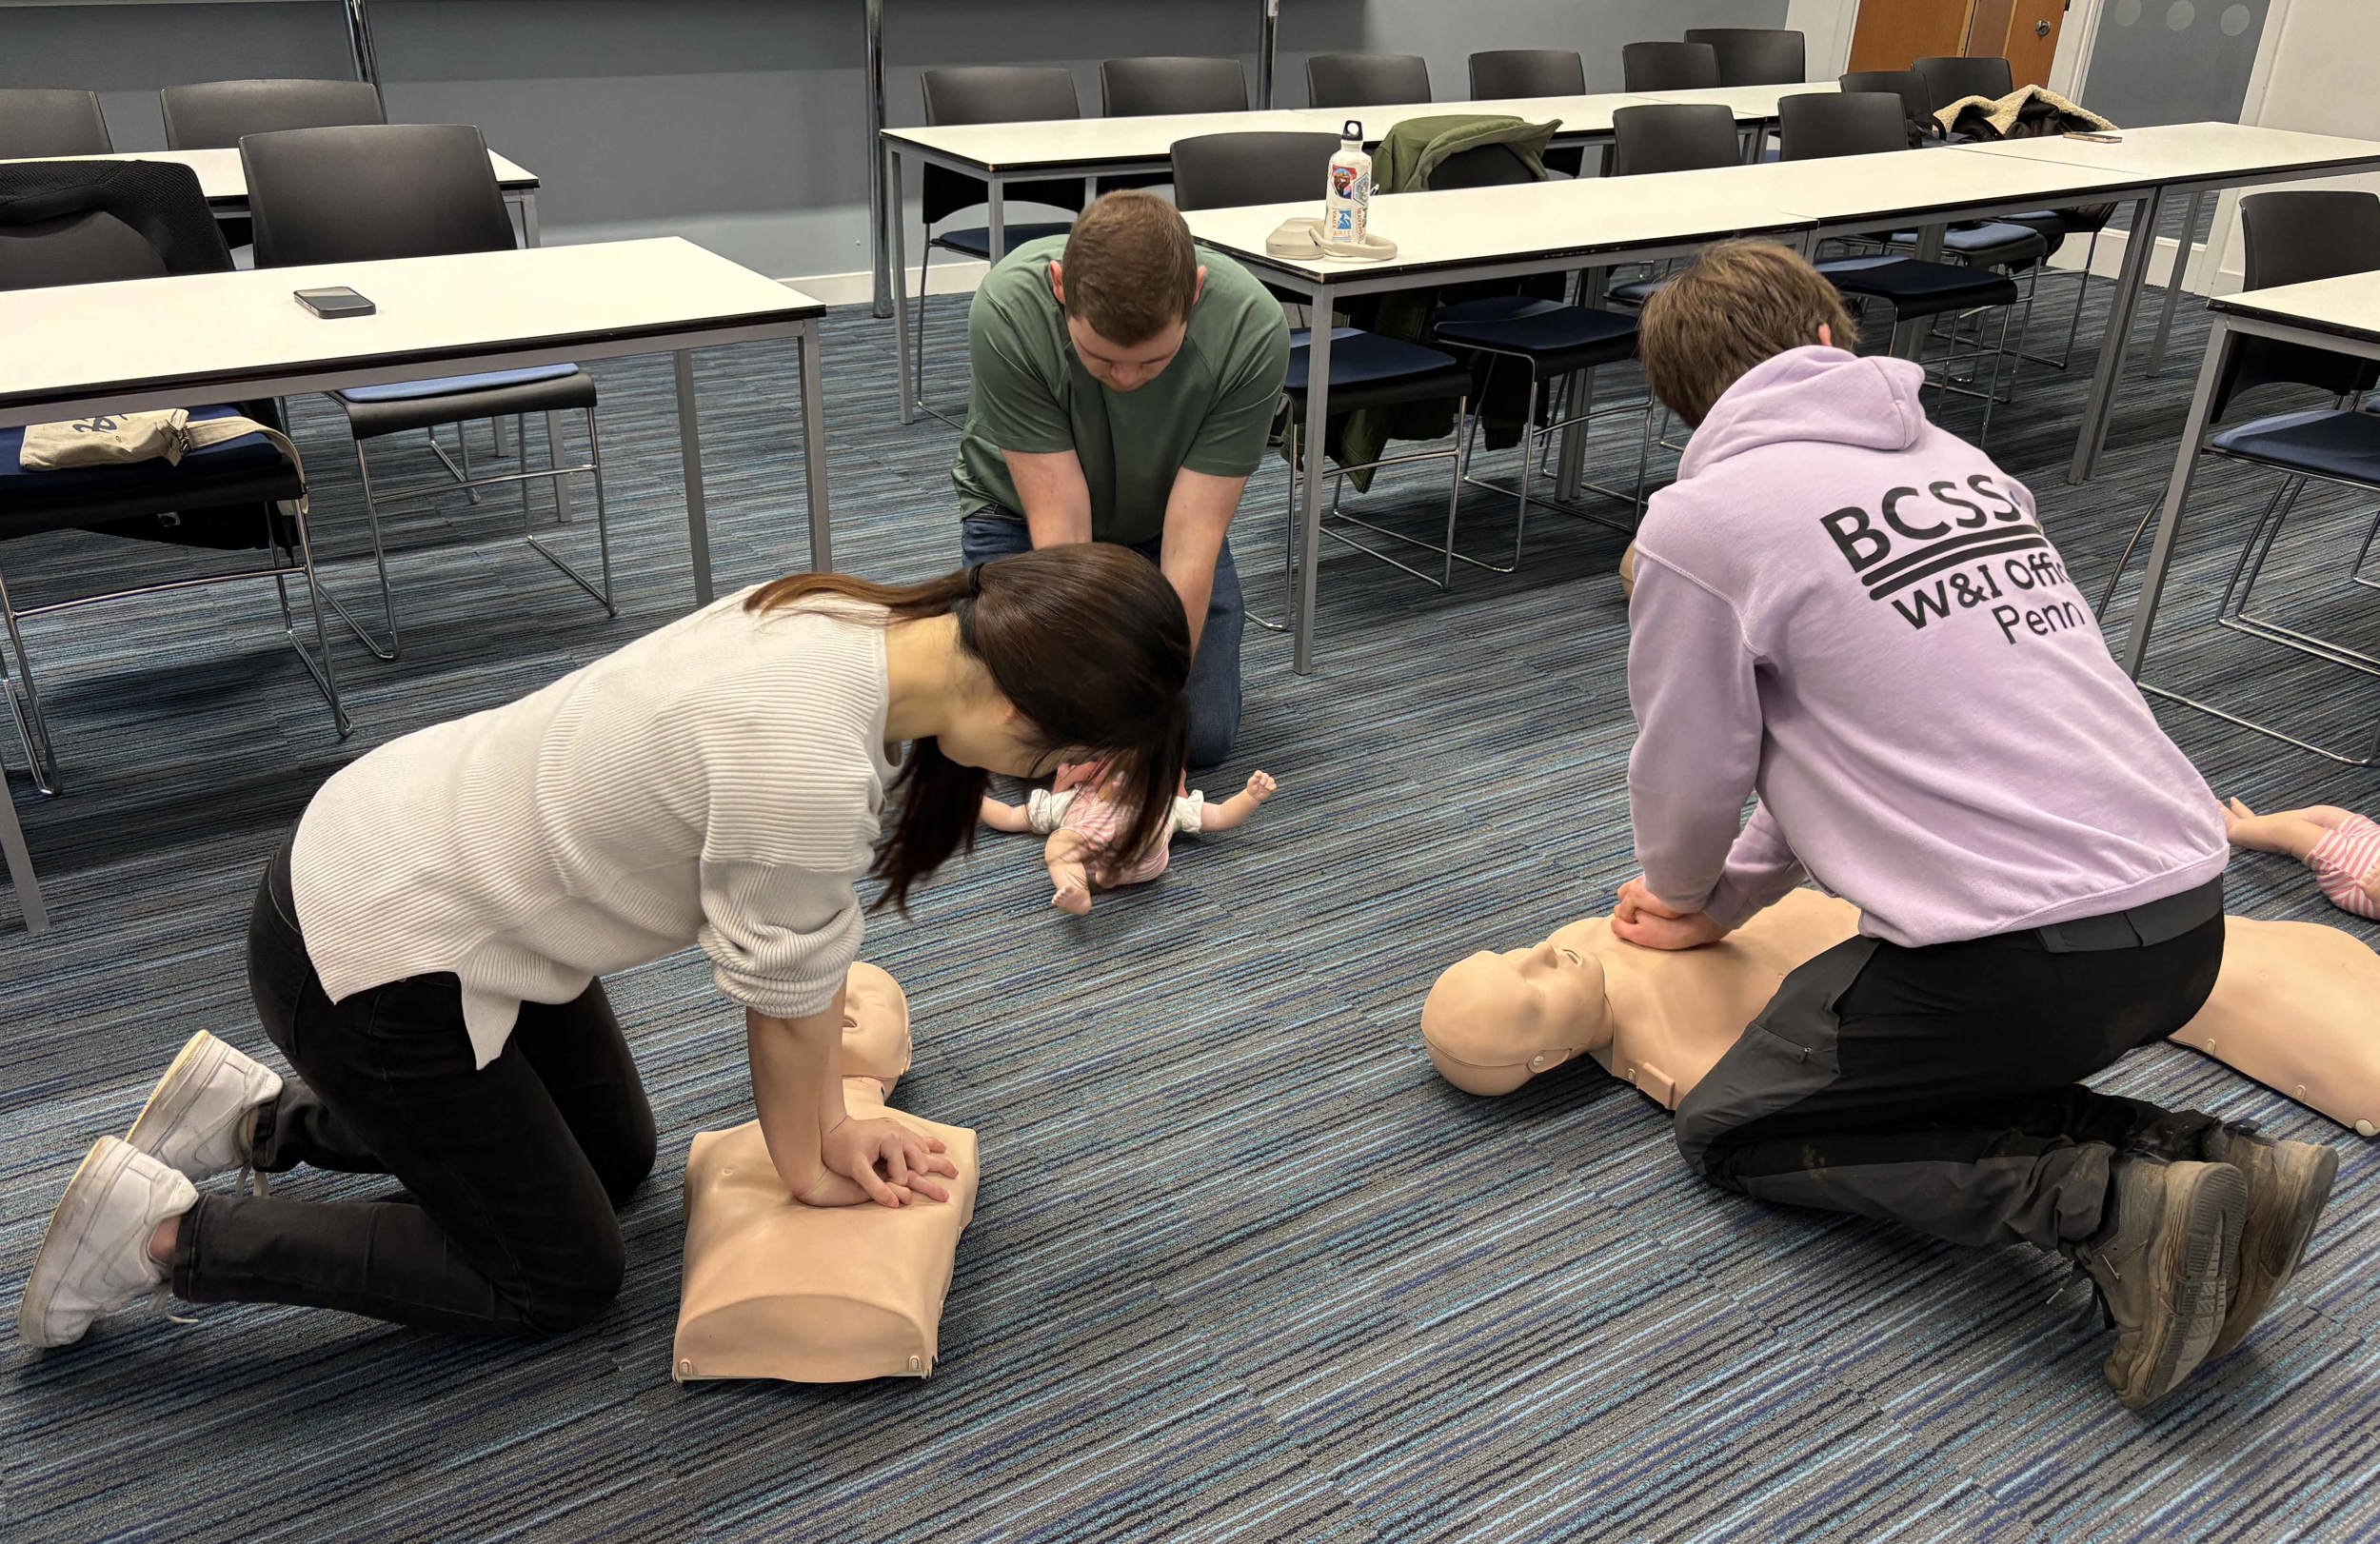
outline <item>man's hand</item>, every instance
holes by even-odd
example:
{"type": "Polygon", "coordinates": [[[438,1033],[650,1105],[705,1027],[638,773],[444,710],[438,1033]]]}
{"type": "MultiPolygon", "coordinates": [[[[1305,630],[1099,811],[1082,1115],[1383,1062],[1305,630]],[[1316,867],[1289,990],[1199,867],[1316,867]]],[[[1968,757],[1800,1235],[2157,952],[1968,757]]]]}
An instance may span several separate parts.
{"type": "Polygon", "coordinates": [[[1614,936],[1637,946],[1673,951],[1705,946],[1720,940],[1727,934],[1706,912],[1681,913],[1663,904],[1654,896],[1640,876],[1624,883],[1617,893],[1612,922],[1614,936]]]}
{"type": "Polygon", "coordinates": [[[956,1178],[957,1170],[941,1139],[918,1136],[887,1118],[844,1119],[825,1135],[820,1146],[824,1174],[796,1198],[812,1205],[846,1205],[868,1199],[890,1208],[908,1204],[915,1196],[946,1202],[949,1191],[931,1177],[956,1178]]]}

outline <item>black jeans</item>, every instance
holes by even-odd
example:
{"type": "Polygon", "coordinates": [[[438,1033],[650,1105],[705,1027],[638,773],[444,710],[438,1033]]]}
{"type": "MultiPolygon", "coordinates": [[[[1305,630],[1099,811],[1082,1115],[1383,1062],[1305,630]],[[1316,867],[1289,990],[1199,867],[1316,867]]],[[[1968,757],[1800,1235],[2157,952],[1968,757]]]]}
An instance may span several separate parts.
{"type": "Polygon", "coordinates": [[[2024,1241],[2046,1247],[2088,1238],[2099,1228],[2114,1156],[2127,1148],[2186,1152],[2214,1118],[2095,1092],[2078,1081],[2185,1025],[2207,1001],[2221,963],[2224,931],[2219,880],[2179,897],[2082,922],[1915,949],[1858,937],[1791,972],[1767,1008],[1677,1109],[1676,1138],[1688,1162],[1716,1183],[1765,1199],[1894,1220],[1948,1241],[1983,1245],[2024,1241]]]}
{"type": "Polygon", "coordinates": [[[567,1005],[526,1004],[501,1056],[476,1070],[456,977],[445,973],[403,980],[330,1003],[307,956],[291,903],[286,847],[259,884],[249,924],[248,969],[264,1029],[299,1073],[260,1117],[253,1149],[259,1170],[281,1173],[303,1161],[327,1170],[393,1175],[406,1194],[381,1201],[320,1203],[209,1194],[183,1220],[173,1260],[172,1290],[188,1301],[258,1301],[329,1307],[415,1326],[469,1334],[530,1336],[564,1332],[592,1321],[618,1295],[625,1256],[614,1211],[649,1175],[657,1151],[654,1120],[623,1034],[599,981],[567,1005]]]}

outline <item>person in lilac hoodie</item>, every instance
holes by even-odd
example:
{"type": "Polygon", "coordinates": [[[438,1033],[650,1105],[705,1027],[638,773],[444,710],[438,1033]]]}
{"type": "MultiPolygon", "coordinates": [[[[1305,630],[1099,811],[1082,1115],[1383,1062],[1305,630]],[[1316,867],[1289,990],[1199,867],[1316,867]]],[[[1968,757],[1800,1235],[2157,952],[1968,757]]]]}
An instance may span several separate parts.
{"type": "Polygon", "coordinates": [[[1800,967],[1676,1114],[1676,1140],[1688,1163],[1716,1183],[1759,1198],[1893,1220],[1956,1243],[2057,1248],[2088,1273],[2119,1336],[2104,1370],[2127,1404],[2146,1405],[2244,1336],[2301,1258],[2336,1170],[2332,1150],[2086,1088],[2081,1080],[2186,1023],[2209,996],[2222,958],[2225,829],[2218,802],[2118,668],[2024,485],[1924,416],[1918,365],[1843,351],[1856,332],[1836,293],[1800,256],[1748,241],[1716,247],[1645,306],[1639,349],[1653,390],[1695,430],[1675,484],[1652,499],[1636,544],[1628,685],[1639,730],[1628,775],[1640,877],[1621,888],[1614,931],[1648,948],[1713,943],[1807,878],[1861,908],[1861,935],[1800,967]]]}

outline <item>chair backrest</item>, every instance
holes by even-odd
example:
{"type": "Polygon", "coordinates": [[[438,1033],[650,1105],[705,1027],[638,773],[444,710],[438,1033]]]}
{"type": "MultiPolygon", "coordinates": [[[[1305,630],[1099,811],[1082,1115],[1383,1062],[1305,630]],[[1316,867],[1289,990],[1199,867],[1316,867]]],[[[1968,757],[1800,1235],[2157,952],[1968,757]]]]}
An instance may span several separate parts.
{"type": "Polygon", "coordinates": [[[1613,114],[1615,142],[1609,174],[1616,176],[1710,168],[1738,164],[1742,157],[1735,116],[1728,107],[1713,104],[1658,104],[1616,109],[1613,114]]]}
{"type": "Polygon", "coordinates": [[[1713,89],[1721,85],[1716,50],[1708,43],[1674,41],[1649,41],[1627,44],[1622,49],[1623,89],[1629,92],[1713,89]]]}
{"type": "Polygon", "coordinates": [[[1472,97],[1482,100],[1584,94],[1586,88],[1582,57],[1575,50],[1541,49],[1476,51],[1469,56],[1469,78],[1472,97]]]}
{"type": "Polygon", "coordinates": [[[1716,49],[1722,86],[1797,84],[1807,81],[1804,34],[1796,30],[1712,28],[1686,30],[1685,41],[1707,43],[1716,49]]]}
{"type": "Polygon", "coordinates": [[[1488,144],[1462,150],[1445,158],[1431,168],[1423,186],[1432,190],[1517,185],[1545,180],[1507,145],[1488,144]]]}
{"type": "MultiPolygon", "coordinates": [[[[2244,287],[2252,290],[2380,269],[2380,194],[2349,190],[2284,190],[2248,195],[2239,202],[2245,246],[2244,287]]],[[[2286,383],[2311,386],[2334,394],[2370,390],[2380,373],[2380,364],[2296,344],[2239,335],[2213,398],[2213,416],[2219,417],[2232,396],[2262,384],[2286,383]]]]}
{"type": "Polygon", "coordinates": [[[1185,210],[1310,201],[1319,214],[1326,188],[1329,162],[1341,144],[1338,135],[1327,132],[1244,131],[1198,136],[1175,142],[1171,149],[1176,206],[1185,210]]]}
{"type": "Polygon", "coordinates": [[[1802,93],[1783,97],[1778,104],[1782,160],[1791,161],[1908,149],[1906,109],[1897,93],[1880,92],[1802,93]]]}
{"type": "Polygon", "coordinates": [[[1405,54],[1339,53],[1312,55],[1307,62],[1309,105],[1316,108],[1339,108],[1429,102],[1434,100],[1424,57],[1405,54]]]}
{"type": "Polygon", "coordinates": [[[1240,59],[1220,57],[1155,56],[1106,60],[1101,69],[1102,115],[1115,117],[1247,110],[1247,87],[1240,59]]]}
{"type": "Polygon", "coordinates": [[[254,226],[255,262],[261,267],[506,250],[516,243],[481,132],[471,126],[373,125],[292,130],[246,136],[240,146],[254,226]]]}
{"type": "Polygon", "coordinates": [[[164,162],[31,162],[0,166],[0,290],[231,270],[232,258],[192,169],[164,162]]]}
{"type": "Polygon", "coordinates": [[[167,88],[159,93],[169,148],[177,149],[234,148],[245,135],[300,129],[384,124],[387,118],[376,88],[366,82],[331,80],[272,79],[210,82],[167,88]]]}
{"type": "Polygon", "coordinates": [[[97,93],[86,90],[30,88],[0,89],[0,159],[22,159],[109,153],[113,148],[97,93]]]}
{"type": "MultiPolygon", "coordinates": [[[[994,123],[1065,120],[1081,116],[1073,75],[1065,67],[972,66],[930,69],[922,73],[924,123],[935,127],[994,123]]],[[[929,163],[921,169],[921,205],[928,228],[952,213],[984,203],[987,186],[980,179],[929,163]]],[[[1080,210],[1084,196],[1081,178],[1009,185],[1004,197],[1009,200],[1080,210]]]]}
{"type": "Polygon", "coordinates": [[[1930,89],[1923,76],[1914,69],[1904,70],[1874,70],[1847,72],[1838,78],[1839,90],[1844,93],[1889,92],[1901,97],[1905,119],[1917,122],[1931,122],[1933,110],[1930,89]]]}
{"type": "Polygon", "coordinates": [[[2013,69],[2008,58],[1990,56],[1933,56],[1914,60],[1913,68],[1928,86],[1928,111],[1936,110],[1965,97],[1980,95],[1998,100],[2013,91],[2013,69]]]}

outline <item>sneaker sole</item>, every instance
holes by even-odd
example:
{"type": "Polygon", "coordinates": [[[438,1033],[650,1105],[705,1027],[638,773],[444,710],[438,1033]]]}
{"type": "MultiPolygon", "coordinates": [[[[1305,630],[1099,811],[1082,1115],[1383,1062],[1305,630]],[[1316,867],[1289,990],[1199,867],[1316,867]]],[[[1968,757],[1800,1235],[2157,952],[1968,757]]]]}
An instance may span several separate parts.
{"type": "Polygon", "coordinates": [[[2274,1238],[2284,1244],[2279,1261],[2270,1266],[2254,1257],[2244,1257],[2234,1279],[2239,1281],[2221,1334],[2208,1354],[2210,1357],[2228,1354],[2244,1339],[2296,1272],[2311,1242],[2335,1179],[2338,1160],[2336,1151],[2325,1144],[2308,1144],[2317,1147],[2314,1161],[2293,1174],[2285,1174],[2285,1221],[2264,1241],[2266,1254],[2274,1238]]]}
{"type": "Polygon", "coordinates": [[[2220,1330],[2229,1306],[2229,1286],[2245,1219],[2248,1185],[2238,1170],[2227,1164],[2175,1165],[2176,1169],[2194,1167],[2199,1171],[2169,1191],[2166,1207],[2167,1264],[2179,1253],[2178,1279],[2167,1333],[2139,1387],[2118,1391],[2126,1406],[2142,1409],[2171,1392],[2203,1361],[2220,1330]]]}
{"type": "MultiPolygon", "coordinates": [[[[196,1032],[186,1043],[156,1085],[125,1138],[129,1145],[154,1158],[165,1138],[188,1113],[205,1081],[204,1072],[220,1058],[214,1050],[221,1043],[208,1031],[196,1032]]],[[[208,1175],[185,1176],[196,1180],[208,1175]]]]}
{"type": "Polygon", "coordinates": [[[80,1262],[109,1180],[129,1161],[128,1156],[111,1148],[107,1138],[95,1143],[72,1176],[51,1217],[30,1274],[17,1316],[18,1338],[29,1347],[47,1348],[70,1344],[82,1337],[80,1334],[59,1341],[44,1337],[41,1327],[61,1279],[80,1262]]]}

